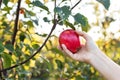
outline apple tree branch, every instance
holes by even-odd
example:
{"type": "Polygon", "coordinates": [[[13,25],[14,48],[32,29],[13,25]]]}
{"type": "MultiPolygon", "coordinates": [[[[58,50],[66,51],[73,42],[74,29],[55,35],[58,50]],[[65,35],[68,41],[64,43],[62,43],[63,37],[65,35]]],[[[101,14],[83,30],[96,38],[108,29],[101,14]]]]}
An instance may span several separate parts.
{"type": "Polygon", "coordinates": [[[13,29],[14,33],[13,31],[12,42],[13,47],[14,46],[15,40],[18,30],[17,31],[18,26],[19,14],[20,7],[21,3],[21,0],[18,0],[18,4],[16,12],[16,17],[14,27],[14,31],[13,29]]]}
{"type": "MultiPolygon", "coordinates": [[[[43,48],[50,37],[52,33],[55,29],[57,24],[58,24],[59,20],[57,19],[56,18],[56,12],[54,12],[54,22],[51,30],[47,37],[43,43],[38,49],[38,51],[37,49],[35,53],[32,53],[34,54],[29,57],[29,58],[22,62],[18,64],[11,66],[11,67],[0,70],[0,72],[2,72],[13,69],[14,68],[24,64],[34,57],[34,56],[40,52],[42,48],[43,48]]],[[[12,44],[14,45],[16,33],[17,33],[17,28],[15,27],[14,31],[15,30],[13,37],[12,44]]],[[[71,9],[72,11],[81,1],[81,0],[75,4],[71,9]]],[[[56,0],[55,1],[54,8],[56,8],[56,0]]],[[[17,23],[16,21],[16,26],[17,26],[18,21],[17,23]]],[[[19,18],[16,18],[17,22],[18,20],[17,19],[19,18]]],[[[17,16],[19,17],[19,13],[17,16]]],[[[18,0],[20,1],[22,0],[18,0]]],[[[19,5],[20,5],[20,4],[19,3],[19,5]]]]}

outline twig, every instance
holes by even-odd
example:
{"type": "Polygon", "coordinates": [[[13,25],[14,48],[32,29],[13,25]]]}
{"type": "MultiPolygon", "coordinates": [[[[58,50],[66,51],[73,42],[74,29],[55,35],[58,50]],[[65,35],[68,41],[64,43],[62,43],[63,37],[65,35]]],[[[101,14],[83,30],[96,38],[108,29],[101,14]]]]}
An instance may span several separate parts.
{"type": "Polygon", "coordinates": [[[19,17],[19,13],[21,2],[21,0],[18,0],[18,4],[16,12],[16,17],[14,26],[14,30],[12,38],[12,46],[13,44],[14,46],[15,40],[17,33],[18,29],[17,31],[19,17]]]}
{"type": "MultiPolygon", "coordinates": [[[[54,22],[56,19],[56,12],[54,12],[54,22]]],[[[55,0],[54,7],[55,9],[56,7],[56,0],[55,0]]]]}
{"type": "Polygon", "coordinates": [[[1,72],[8,70],[10,70],[14,68],[24,64],[34,57],[44,46],[51,35],[54,30],[56,26],[57,22],[55,22],[48,36],[40,48],[38,48],[38,50],[32,55],[27,59],[24,61],[20,63],[10,67],[5,69],[1,70],[0,71],[1,72]]]}
{"type": "MultiPolygon", "coordinates": [[[[3,68],[3,63],[1,57],[0,59],[0,70],[4,69],[3,68]]],[[[0,79],[2,79],[2,72],[0,72],[0,79]]]]}
{"type": "MultiPolygon", "coordinates": [[[[71,7],[70,11],[71,11],[83,0],[79,0],[73,7],[71,7]]],[[[58,23],[62,21],[60,18],[58,21],[58,23]]],[[[70,0],[70,1],[71,1],[72,0],[70,0]]]]}
{"type": "Polygon", "coordinates": [[[2,1],[3,0],[0,0],[0,8],[1,10],[2,1]]]}
{"type": "MultiPolygon", "coordinates": [[[[45,45],[52,33],[56,27],[56,26],[58,22],[56,18],[56,11],[54,14],[54,23],[50,32],[44,42],[33,55],[32,55],[27,59],[24,61],[20,63],[5,69],[1,70],[0,71],[1,72],[13,69],[14,68],[24,64],[34,57],[37,53],[38,55],[38,52],[42,51],[41,50],[45,45]]],[[[56,6],[56,0],[55,1],[55,8],[56,6]]]]}
{"type": "Polygon", "coordinates": [[[70,10],[72,11],[82,0],[79,0],[70,10]]]}
{"type": "Polygon", "coordinates": [[[0,7],[1,9],[2,0],[0,0],[0,7]]]}

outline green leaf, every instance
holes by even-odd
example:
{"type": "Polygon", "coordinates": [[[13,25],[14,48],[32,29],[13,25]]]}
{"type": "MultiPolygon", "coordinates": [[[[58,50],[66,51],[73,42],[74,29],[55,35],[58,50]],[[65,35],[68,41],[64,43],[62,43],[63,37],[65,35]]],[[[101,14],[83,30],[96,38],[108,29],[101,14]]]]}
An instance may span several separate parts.
{"type": "Polygon", "coordinates": [[[35,33],[38,35],[44,37],[45,37],[49,34],[44,33],[46,34],[41,34],[35,33]]]}
{"type": "Polygon", "coordinates": [[[9,31],[9,26],[10,28],[9,24],[5,23],[7,22],[2,22],[2,26],[6,26],[4,27],[7,28],[9,31]]]}
{"type": "MultiPolygon", "coordinates": [[[[6,11],[9,13],[12,8],[10,7],[5,7],[1,10],[6,11]]],[[[6,0],[2,0],[4,1],[6,0]]]]}
{"type": "Polygon", "coordinates": [[[38,49],[39,47],[39,45],[38,44],[34,44],[31,46],[35,49],[38,49]]]}
{"type": "Polygon", "coordinates": [[[39,25],[38,22],[38,20],[31,20],[38,26],[39,25]]]}
{"type": "Polygon", "coordinates": [[[49,12],[48,6],[47,8],[43,3],[39,2],[41,1],[35,0],[37,1],[33,1],[32,5],[33,3],[33,5],[41,8],[49,12]]]}
{"type": "Polygon", "coordinates": [[[7,5],[9,1],[10,0],[3,0],[3,2],[7,7],[7,5]]]}
{"type": "Polygon", "coordinates": [[[50,20],[46,17],[43,18],[44,22],[50,22],[50,20]]]}
{"type": "Polygon", "coordinates": [[[56,7],[54,11],[57,13],[58,13],[58,14],[62,20],[64,20],[68,18],[71,13],[70,8],[69,6],[65,6],[61,7],[56,7]]]}
{"type": "Polygon", "coordinates": [[[57,64],[59,70],[62,70],[63,68],[63,63],[59,60],[55,60],[55,61],[57,64]]]}
{"type": "Polygon", "coordinates": [[[4,47],[1,41],[0,42],[0,52],[1,54],[4,50],[4,47]]]}
{"type": "Polygon", "coordinates": [[[104,5],[104,6],[108,11],[110,4],[110,0],[96,0],[99,2],[104,5]]]}
{"type": "Polygon", "coordinates": [[[78,12],[75,16],[74,14],[74,19],[77,24],[80,23],[82,27],[82,30],[87,32],[90,26],[89,27],[88,19],[83,15],[79,13],[78,12]]]}
{"type": "Polygon", "coordinates": [[[26,50],[30,50],[32,52],[33,51],[32,47],[28,44],[23,44],[26,46],[26,50]]]}
{"type": "Polygon", "coordinates": [[[23,52],[22,51],[19,46],[16,46],[15,53],[16,56],[19,57],[21,56],[23,52]]]}
{"type": "Polygon", "coordinates": [[[66,21],[63,23],[67,26],[68,26],[74,30],[75,30],[75,28],[73,24],[67,21],[66,21]]]}
{"type": "Polygon", "coordinates": [[[50,51],[51,51],[58,54],[63,55],[63,52],[57,48],[51,48],[50,51]]]}
{"type": "Polygon", "coordinates": [[[52,71],[53,66],[51,64],[49,61],[42,57],[41,57],[45,62],[50,72],[51,71],[52,71]]]}
{"type": "Polygon", "coordinates": [[[29,27],[33,27],[34,26],[32,21],[28,20],[30,21],[25,22],[23,22],[29,26],[29,27]]]}
{"type": "Polygon", "coordinates": [[[11,52],[15,51],[14,50],[14,48],[12,44],[7,44],[6,43],[5,48],[11,52]]]}
{"type": "Polygon", "coordinates": [[[20,41],[24,41],[24,40],[26,37],[24,33],[21,33],[20,36],[20,41]]]}
{"type": "Polygon", "coordinates": [[[5,53],[1,56],[3,57],[4,64],[3,62],[4,68],[7,68],[11,66],[11,56],[9,54],[5,53]]]}
{"type": "Polygon", "coordinates": [[[26,15],[33,16],[35,16],[35,13],[31,11],[25,10],[26,15]]]}

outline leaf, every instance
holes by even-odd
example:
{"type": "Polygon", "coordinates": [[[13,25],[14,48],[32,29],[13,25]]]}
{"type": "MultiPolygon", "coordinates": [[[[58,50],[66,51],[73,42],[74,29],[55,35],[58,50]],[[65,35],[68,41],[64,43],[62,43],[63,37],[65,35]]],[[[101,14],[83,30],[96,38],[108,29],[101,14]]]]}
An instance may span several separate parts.
{"type": "Polygon", "coordinates": [[[41,8],[49,12],[48,6],[47,8],[43,3],[39,2],[41,1],[35,0],[37,1],[33,1],[32,3],[33,5],[41,8]]]}
{"type": "Polygon", "coordinates": [[[58,14],[62,20],[64,20],[68,18],[71,13],[70,8],[70,6],[65,6],[61,7],[56,7],[54,11],[57,13],[58,13],[58,14]]]}
{"type": "Polygon", "coordinates": [[[9,13],[12,8],[7,6],[5,7],[1,10],[6,11],[9,13]]]}
{"type": "Polygon", "coordinates": [[[44,0],[44,3],[48,3],[48,0],[44,0]]]}
{"type": "Polygon", "coordinates": [[[11,2],[15,4],[15,2],[16,4],[18,0],[8,0],[11,2]]]}
{"type": "Polygon", "coordinates": [[[35,49],[38,49],[39,47],[39,45],[38,44],[34,44],[31,46],[35,49]]]}
{"type": "Polygon", "coordinates": [[[15,51],[14,50],[14,48],[12,44],[5,44],[5,48],[11,52],[15,51]]]}
{"type": "Polygon", "coordinates": [[[31,16],[35,16],[35,13],[31,11],[29,11],[25,9],[25,12],[27,16],[28,14],[31,18],[31,16]]]}
{"type": "Polygon", "coordinates": [[[80,23],[82,27],[82,30],[87,31],[88,31],[89,27],[90,27],[88,23],[88,19],[83,15],[79,13],[78,12],[75,16],[74,14],[74,19],[77,24],[80,23]]]}
{"type": "Polygon", "coordinates": [[[45,62],[50,72],[51,70],[52,72],[52,67],[51,63],[47,60],[45,58],[41,57],[45,62]]]}
{"type": "Polygon", "coordinates": [[[39,25],[38,22],[38,20],[31,20],[38,26],[39,25]]]}
{"type": "Polygon", "coordinates": [[[9,1],[10,0],[3,0],[3,2],[7,7],[7,5],[9,1]]]}
{"type": "Polygon", "coordinates": [[[20,36],[20,41],[24,41],[24,40],[26,37],[24,33],[21,33],[20,36]]]}
{"type": "Polygon", "coordinates": [[[62,70],[63,68],[63,63],[59,60],[55,60],[55,61],[57,64],[59,70],[62,70]]]}
{"type": "Polygon", "coordinates": [[[50,50],[55,53],[59,54],[63,56],[63,52],[58,49],[59,48],[51,48],[50,50]]]}
{"type": "Polygon", "coordinates": [[[73,24],[67,21],[66,21],[63,23],[67,26],[68,26],[74,30],[75,30],[75,28],[73,24]]]}
{"type": "Polygon", "coordinates": [[[35,33],[38,35],[44,37],[46,37],[48,34],[45,33],[41,34],[35,33]]]}
{"type": "Polygon", "coordinates": [[[1,41],[0,42],[0,52],[1,54],[4,50],[4,47],[1,41]]]}
{"type": "Polygon", "coordinates": [[[16,56],[19,57],[21,56],[23,52],[22,51],[20,48],[21,47],[16,46],[15,53],[16,56]]]}
{"type": "Polygon", "coordinates": [[[62,2],[66,1],[68,0],[62,0],[62,2]]]}
{"type": "Polygon", "coordinates": [[[5,53],[2,55],[3,59],[4,63],[3,61],[4,68],[7,68],[11,66],[11,56],[9,54],[5,53]]]}
{"type": "Polygon", "coordinates": [[[28,44],[23,44],[26,46],[26,50],[30,50],[30,52],[34,52],[33,51],[32,47],[28,44]]]}
{"type": "Polygon", "coordinates": [[[102,4],[103,4],[103,5],[108,11],[110,4],[110,0],[96,0],[99,2],[102,4]]]}
{"type": "Polygon", "coordinates": [[[26,5],[27,4],[30,4],[32,2],[29,0],[25,0],[26,5]]]}
{"type": "Polygon", "coordinates": [[[25,22],[23,22],[29,26],[29,27],[33,27],[34,26],[32,21],[28,20],[30,21],[25,22]]]}
{"type": "Polygon", "coordinates": [[[50,20],[46,17],[43,18],[44,22],[50,22],[50,20]]]}

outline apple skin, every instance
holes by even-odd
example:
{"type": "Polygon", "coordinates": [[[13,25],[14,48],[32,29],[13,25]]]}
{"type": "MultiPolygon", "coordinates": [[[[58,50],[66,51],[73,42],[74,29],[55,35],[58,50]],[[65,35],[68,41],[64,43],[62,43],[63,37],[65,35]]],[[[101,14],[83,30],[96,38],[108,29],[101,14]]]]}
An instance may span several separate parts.
{"type": "Polygon", "coordinates": [[[60,48],[63,43],[67,48],[69,50],[74,54],[81,48],[81,44],[79,39],[79,35],[74,31],[76,30],[69,29],[65,30],[64,31],[60,33],[59,40],[60,48]]]}

